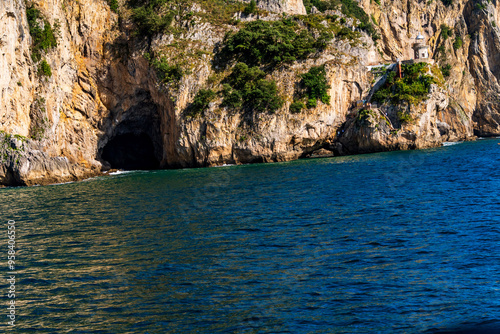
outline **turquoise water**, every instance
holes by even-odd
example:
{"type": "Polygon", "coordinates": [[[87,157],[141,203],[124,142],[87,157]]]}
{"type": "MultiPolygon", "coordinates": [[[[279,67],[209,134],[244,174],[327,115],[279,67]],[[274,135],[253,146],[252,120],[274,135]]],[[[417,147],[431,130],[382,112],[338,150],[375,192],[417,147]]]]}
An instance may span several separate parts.
{"type": "MultiPolygon", "coordinates": [[[[280,163],[199,169],[127,173],[75,183],[42,187],[0,189],[0,211],[4,222],[0,239],[2,272],[7,273],[7,220],[15,219],[17,228],[16,332],[23,333],[428,333],[482,328],[484,333],[500,328],[500,197],[499,140],[491,139],[420,151],[398,152],[280,163]]],[[[7,296],[2,294],[3,314],[7,314],[7,296]]],[[[8,318],[2,315],[0,325],[6,331],[8,318]]]]}

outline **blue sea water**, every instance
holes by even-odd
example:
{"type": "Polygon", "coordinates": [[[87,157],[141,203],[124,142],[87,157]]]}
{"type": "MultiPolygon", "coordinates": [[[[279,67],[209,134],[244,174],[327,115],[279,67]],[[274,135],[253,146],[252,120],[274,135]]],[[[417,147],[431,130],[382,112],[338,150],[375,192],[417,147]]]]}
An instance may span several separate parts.
{"type": "Polygon", "coordinates": [[[8,328],[7,281],[3,279],[0,329],[21,333],[391,333],[494,332],[500,328],[500,198],[499,139],[490,139],[419,151],[396,152],[279,163],[213,168],[124,173],[75,183],[41,187],[1,189],[0,270],[7,277],[7,220],[16,220],[16,328],[8,328]]]}

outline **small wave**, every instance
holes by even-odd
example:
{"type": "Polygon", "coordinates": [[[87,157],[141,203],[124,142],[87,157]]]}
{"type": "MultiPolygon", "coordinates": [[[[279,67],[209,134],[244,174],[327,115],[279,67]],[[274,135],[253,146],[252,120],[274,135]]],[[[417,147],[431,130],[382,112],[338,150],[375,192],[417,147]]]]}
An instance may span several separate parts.
{"type": "Polygon", "coordinates": [[[458,141],[460,142],[443,142],[443,144],[441,145],[446,146],[450,146],[460,144],[464,142],[462,141],[458,141]]]}

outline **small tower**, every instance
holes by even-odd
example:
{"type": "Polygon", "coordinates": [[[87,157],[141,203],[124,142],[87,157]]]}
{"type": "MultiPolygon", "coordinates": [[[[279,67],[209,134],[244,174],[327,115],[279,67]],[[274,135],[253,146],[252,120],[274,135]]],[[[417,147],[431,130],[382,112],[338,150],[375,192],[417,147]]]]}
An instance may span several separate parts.
{"type": "Polygon", "coordinates": [[[429,53],[428,50],[429,46],[425,44],[425,40],[424,36],[419,33],[420,34],[416,37],[415,42],[413,45],[414,55],[414,59],[425,60],[427,61],[429,57],[429,53]]]}

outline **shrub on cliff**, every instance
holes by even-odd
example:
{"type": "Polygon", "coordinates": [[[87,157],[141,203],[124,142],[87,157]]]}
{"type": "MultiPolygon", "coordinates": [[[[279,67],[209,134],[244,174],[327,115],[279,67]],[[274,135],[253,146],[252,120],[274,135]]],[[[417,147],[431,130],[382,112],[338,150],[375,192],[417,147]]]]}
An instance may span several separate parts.
{"type": "Polygon", "coordinates": [[[441,35],[443,40],[445,40],[449,37],[452,36],[453,32],[451,28],[445,24],[441,24],[440,29],[441,27],[441,35]]]}
{"type": "Polygon", "coordinates": [[[157,33],[163,32],[170,26],[172,22],[174,17],[173,13],[169,11],[165,13],[160,14],[161,11],[157,9],[154,5],[150,4],[148,5],[140,6],[133,8],[131,17],[133,21],[136,25],[138,34],[142,35],[149,36],[153,35],[157,33]]]}
{"type": "Polygon", "coordinates": [[[222,105],[227,107],[234,108],[242,107],[248,110],[252,110],[260,112],[266,111],[270,112],[274,112],[283,105],[283,100],[278,96],[276,83],[274,81],[265,79],[265,73],[257,67],[250,67],[244,63],[238,63],[233,69],[232,73],[228,77],[222,91],[223,98],[222,105]]]}
{"type": "Polygon", "coordinates": [[[300,28],[297,23],[288,18],[283,20],[272,22],[263,21],[259,20],[247,23],[244,28],[235,33],[229,32],[224,39],[224,46],[221,50],[218,56],[219,60],[225,63],[233,59],[251,66],[268,65],[274,66],[283,63],[288,63],[300,59],[304,59],[313,52],[317,50],[319,46],[312,34],[305,29],[300,28]]]}
{"type": "Polygon", "coordinates": [[[463,44],[463,42],[460,36],[457,35],[453,44],[454,49],[457,50],[461,48],[463,44]]]}
{"type": "Polygon", "coordinates": [[[316,7],[321,13],[327,10],[335,10],[340,9],[342,13],[348,17],[356,18],[360,23],[358,28],[366,32],[371,36],[374,41],[380,39],[379,35],[376,31],[373,25],[371,24],[369,15],[359,6],[358,2],[351,0],[328,0],[324,1],[318,0],[305,0],[304,3],[307,12],[310,13],[312,6],[316,7]]]}
{"type": "Polygon", "coordinates": [[[384,86],[376,92],[373,96],[374,101],[382,102],[389,101],[393,103],[407,102],[413,104],[419,103],[427,98],[431,84],[435,82],[434,78],[430,75],[426,74],[428,70],[428,64],[424,63],[416,63],[402,66],[403,78],[396,78],[394,71],[389,72],[388,77],[384,86]]]}
{"type": "Polygon", "coordinates": [[[39,76],[44,76],[51,77],[52,75],[51,68],[50,66],[44,58],[40,64],[39,66],[38,73],[39,76]]]}
{"type": "Polygon", "coordinates": [[[255,0],[251,0],[250,2],[245,8],[243,12],[246,16],[247,15],[255,14],[257,11],[256,1],[255,0]]]}
{"type": "Polygon", "coordinates": [[[132,13],[131,17],[137,28],[137,34],[145,36],[150,36],[167,31],[176,18],[177,23],[181,24],[183,20],[189,19],[192,15],[190,9],[193,2],[192,0],[129,0],[128,5],[132,8],[132,13]]]}
{"type": "Polygon", "coordinates": [[[37,62],[41,60],[41,51],[47,51],[57,46],[56,31],[59,26],[56,25],[54,30],[48,21],[42,17],[40,11],[32,6],[26,10],[30,34],[32,38],[32,57],[33,61],[37,62]],[[43,28],[39,25],[39,21],[43,21],[43,28]]]}
{"type": "Polygon", "coordinates": [[[170,65],[167,60],[165,56],[161,56],[159,59],[155,57],[151,57],[151,56],[148,52],[143,56],[148,60],[150,64],[156,71],[158,78],[165,84],[174,82],[175,83],[179,82],[184,74],[184,71],[180,65],[176,64],[170,65]]]}
{"type": "Polygon", "coordinates": [[[442,73],[443,76],[445,77],[449,77],[450,75],[451,68],[452,68],[450,64],[446,64],[446,65],[441,66],[440,69],[442,73]]]}
{"type": "Polygon", "coordinates": [[[320,100],[325,104],[330,104],[330,97],[328,94],[328,89],[329,89],[325,66],[311,67],[309,71],[301,75],[301,79],[300,85],[303,91],[298,93],[299,98],[306,101],[307,108],[313,108],[317,106],[317,101],[320,100]]]}
{"type": "Polygon", "coordinates": [[[188,109],[188,114],[193,117],[197,116],[209,108],[209,104],[215,97],[216,93],[210,89],[200,89],[194,98],[193,102],[191,104],[188,109]]]}
{"type": "Polygon", "coordinates": [[[303,102],[299,101],[295,101],[292,103],[291,104],[289,108],[289,111],[294,114],[300,113],[302,110],[303,109],[306,107],[303,102]]]}
{"type": "Polygon", "coordinates": [[[119,5],[117,0],[107,0],[108,4],[109,5],[111,10],[116,13],[118,13],[119,5]]]}

